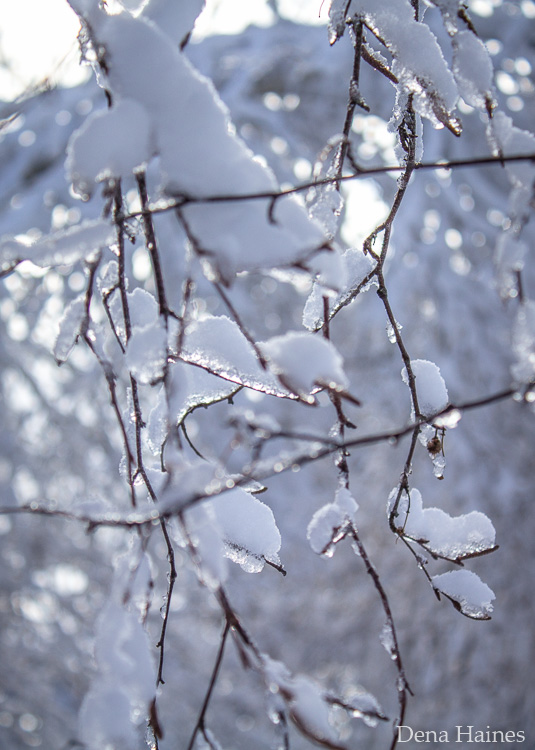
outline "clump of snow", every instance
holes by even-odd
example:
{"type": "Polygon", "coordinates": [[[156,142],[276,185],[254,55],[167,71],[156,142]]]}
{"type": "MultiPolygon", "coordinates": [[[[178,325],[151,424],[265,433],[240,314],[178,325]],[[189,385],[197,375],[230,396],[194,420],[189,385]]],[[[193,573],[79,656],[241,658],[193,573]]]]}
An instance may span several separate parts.
{"type": "Polygon", "coordinates": [[[135,100],[151,114],[162,173],[168,188],[195,195],[203,195],[207,189],[216,193],[226,194],[248,190],[268,190],[274,186],[269,171],[252,159],[252,154],[231,128],[228,111],[219,98],[212,84],[195,69],[166,34],[142,15],[136,18],[124,13],[112,16],[103,13],[92,29],[97,39],[109,52],[107,80],[113,94],[122,98],[135,100]],[[232,172],[228,168],[228,163],[233,165],[232,172]]]}
{"type": "Polygon", "coordinates": [[[329,33],[329,43],[332,45],[342,37],[345,31],[346,25],[346,13],[347,3],[340,0],[332,0],[330,5],[328,29],[329,33]]]}
{"type": "Polygon", "coordinates": [[[449,598],[460,612],[469,617],[482,620],[490,619],[490,614],[493,610],[492,602],[495,598],[494,592],[473,572],[466,570],[456,570],[432,577],[434,589],[449,598]]]}
{"type": "Polygon", "coordinates": [[[187,507],[187,523],[199,552],[202,565],[207,566],[209,580],[216,580],[223,575],[220,560],[224,556],[239,564],[247,572],[259,572],[267,561],[279,566],[278,554],[281,544],[281,538],[273,513],[270,508],[244,489],[234,486],[234,481],[225,475],[212,464],[202,460],[191,463],[177,457],[177,464],[171,467],[173,480],[163,493],[158,507],[162,513],[173,513],[187,507]]]}
{"type": "MultiPolygon", "coordinates": [[[[332,241],[338,231],[344,202],[338,186],[335,182],[327,182],[310,188],[306,195],[306,202],[309,213],[324,229],[327,238],[332,241]]],[[[338,134],[329,139],[314,165],[313,171],[314,179],[320,182],[333,179],[339,177],[341,149],[344,141],[344,135],[338,134]]]]}
{"type": "Polygon", "coordinates": [[[95,188],[95,184],[110,178],[119,179],[132,173],[134,169],[149,161],[152,155],[153,149],[151,142],[151,120],[145,108],[136,101],[126,99],[117,102],[112,108],[91,114],[84,123],[72,136],[67,147],[66,172],[68,180],[72,182],[74,191],[80,196],[90,197],[95,188]]]}
{"type": "Polygon", "coordinates": [[[119,285],[119,269],[117,261],[112,260],[100,267],[97,278],[97,286],[100,292],[103,297],[119,285]]]}
{"type": "Polygon", "coordinates": [[[270,368],[274,372],[285,387],[302,396],[307,396],[316,386],[325,386],[336,389],[345,389],[348,385],[348,380],[343,370],[343,359],[332,343],[324,338],[305,332],[290,332],[283,335],[274,337],[260,345],[261,350],[268,359],[270,368]]]}
{"type": "Polygon", "coordinates": [[[334,502],[325,505],[314,514],[307,528],[307,537],[313,552],[331,557],[334,552],[335,545],[350,523],[354,523],[355,514],[358,509],[358,505],[347,488],[342,487],[337,490],[334,502]]]}
{"type": "MultiPolygon", "coordinates": [[[[416,380],[416,388],[420,412],[425,417],[430,416],[440,411],[446,407],[448,403],[448,392],[444,380],[441,375],[440,370],[435,363],[425,360],[418,359],[411,361],[411,368],[416,380]]],[[[403,368],[402,373],[403,382],[409,386],[409,378],[406,368],[403,368]]],[[[414,418],[414,406],[411,413],[414,418]]]]}
{"type": "Polygon", "coordinates": [[[391,623],[388,621],[384,624],[379,637],[379,639],[383,647],[394,661],[397,657],[397,651],[396,649],[394,635],[391,623]]]}
{"type": "MultiPolygon", "coordinates": [[[[417,541],[432,554],[456,562],[495,550],[495,530],[491,521],[486,515],[478,511],[473,511],[454,518],[439,508],[424,508],[421,493],[414,487],[408,495],[403,493],[397,509],[396,527],[402,529],[403,535],[417,541]]],[[[396,487],[389,497],[390,510],[398,492],[396,487]]]]}
{"type": "Polygon", "coordinates": [[[80,709],[79,720],[79,736],[88,750],[100,750],[104,747],[109,747],[119,750],[125,750],[135,746],[137,739],[136,729],[130,719],[130,712],[131,708],[129,698],[124,686],[95,681],[85,696],[80,709]]]}
{"type": "MultiPolygon", "coordinates": [[[[332,184],[311,188],[307,196],[307,205],[310,216],[320,224],[324,228],[326,239],[333,240],[339,228],[341,214],[343,207],[343,199],[333,183],[332,184]]],[[[335,175],[327,174],[328,178],[335,175]]]]}
{"type": "Polygon", "coordinates": [[[338,736],[330,721],[330,713],[328,704],[324,700],[320,687],[306,676],[298,675],[292,682],[292,697],[291,706],[292,716],[297,725],[308,735],[324,742],[338,743],[338,736]]]}
{"type": "Polygon", "coordinates": [[[307,267],[314,276],[316,284],[320,286],[323,294],[330,297],[334,296],[344,288],[347,282],[347,269],[342,255],[336,247],[328,251],[326,250],[315,255],[311,260],[307,262],[307,267]]]}
{"type": "MultiPolygon", "coordinates": [[[[323,246],[325,239],[321,226],[309,218],[305,208],[292,196],[283,196],[272,205],[270,198],[251,201],[227,201],[207,205],[202,203],[185,206],[183,212],[209,278],[219,279],[229,286],[239,271],[272,268],[282,264],[286,266],[291,262],[306,263],[313,252],[323,246]],[[269,219],[271,206],[274,220],[269,219]]],[[[222,195],[238,193],[232,187],[231,175],[226,169],[227,181],[221,188],[222,195]]],[[[277,188],[270,178],[270,186],[261,190],[273,192],[277,188]]],[[[241,185],[241,192],[247,192],[247,183],[241,185]]],[[[205,160],[207,156],[203,154],[197,158],[205,160]]],[[[211,176],[204,185],[210,184],[211,176]]]]}
{"type": "Polygon", "coordinates": [[[424,0],[427,4],[435,6],[440,9],[446,29],[451,37],[457,33],[459,25],[460,15],[459,11],[465,10],[464,3],[460,0],[424,0]]]}
{"type": "Polygon", "coordinates": [[[348,706],[351,712],[351,716],[355,718],[360,718],[368,727],[376,727],[379,719],[385,720],[387,718],[375,696],[361,686],[357,686],[352,688],[348,695],[344,695],[344,704],[348,706]]]}
{"type": "Polygon", "coordinates": [[[281,397],[289,395],[287,390],[281,387],[274,375],[262,368],[257,354],[236,323],[226,316],[213,316],[207,315],[200,320],[192,322],[187,328],[183,345],[179,355],[181,360],[198,366],[230,382],[281,397]]]}
{"type": "Polygon", "coordinates": [[[159,508],[161,513],[172,513],[179,512],[196,498],[208,496],[210,492],[210,488],[215,481],[215,475],[218,467],[211,463],[200,459],[193,462],[188,462],[181,456],[175,456],[168,468],[172,479],[160,497],[159,508]]]}
{"type": "Polygon", "coordinates": [[[263,569],[265,561],[280,565],[278,554],[281,544],[281,537],[271,509],[252,495],[238,487],[211,501],[225,546],[225,555],[238,564],[247,572],[258,572],[263,569]]]}
{"type": "Polygon", "coordinates": [[[485,110],[493,103],[492,93],[493,89],[493,68],[488,51],[484,43],[471,31],[465,30],[457,32],[452,40],[453,50],[453,71],[460,94],[468,105],[485,110]]]}
{"type": "MultiPolygon", "coordinates": [[[[162,186],[169,195],[184,195],[200,198],[210,195],[231,196],[246,193],[270,193],[279,190],[274,175],[253,154],[237,135],[228,113],[211,82],[199,73],[179,50],[175,42],[150,20],[150,4],[146,12],[135,18],[126,12],[111,16],[86,7],[81,10],[89,20],[94,44],[106,52],[105,84],[117,102],[130,102],[149,115],[152,138],[148,138],[141,151],[121,143],[119,151],[125,158],[118,167],[133,167],[136,159],[146,160],[148,152],[157,154],[162,186]]],[[[324,245],[323,230],[308,217],[305,207],[292,196],[285,196],[272,205],[271,199],[187,205],[182,209],[195,249],[205,262],[208,274],[230,284],[236,272],[307,259],[313,250],[324,245]]],[[[115,165],[107,164],[114,154],[104,154],[99,139],[88,136],[88,148],[84,150],[82,167],[93,177],[92,160],[100,170],[105,166],[115,170],[115,165]]],[[[199,3],[188,3],[181,16],[185,28],[190,26],[199,3]]],[[[135,138],[141,141],[141,129],[134,129],[135,138]]],[[[102,114],[105,121],[113,115],[102,114]]],[[[157,3],[153,9],[158,17],[157,3]]]]}

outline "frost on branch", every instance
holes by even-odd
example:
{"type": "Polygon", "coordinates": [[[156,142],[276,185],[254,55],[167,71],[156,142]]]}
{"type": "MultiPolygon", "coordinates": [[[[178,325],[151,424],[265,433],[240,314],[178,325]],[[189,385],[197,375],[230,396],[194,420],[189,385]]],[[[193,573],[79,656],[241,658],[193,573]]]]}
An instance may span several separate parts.
{"type": "Polygon", "coordinates": [[[358,505],[347,488],[342,487],[337,490],[334,502],[325,505],[315,513],[308,526],[307,535],[311,548],[315,553],[329,557],[333,555],[336,543],[341,540],[347,531],[348,525],[353,524],[355,520],[355,514],[358,509],[358,505]]]}
{"type": "MultiPolygon", "coordinates": [[[[434,557],[445,559],[460,564],[464,560],[494,551],[497,547],[495,543],[495,530],[489,518],[477,510],[454,518],[439,508],[424,508],[421,493],[413,487],[409,494],[403,493],[397,507],[395,524],[403,536],[416,542],[434,557]]],[[[396,487],[389,496],[389,514],[393,509],[393,504],[399,491],[396,487]]]]}
{"type": "Polygon", "coordinates": [[[281,387],[274,375],[262,368],[257,354],[236,323],[226,316],[206,316],[188,326],[182,348],[179,354],[181,360],[196,366],[229,382],[280,397],[290,397],[288,390],[281,387]]]}
{"type": "Polygon", "coordinates": [[[493,591],[473,572],[466,570],[457,570],[434,576],[432,580],[435,591],[446,596],[461,613],[470,618],[480,620],[488,620],[493,610],[492,602],[495,598],[493,591]]]}
{"type": "Polygon", "coordinates": [[[443,125],[456,135],[460,135],[461,129],[460,123],[453,115],[458,96],[457,87],[453,76],[447,65],[437,40],[426,24],[415,20],[414,9],[409,0],[353,0],[348,4],[347,0],[332,0],[330,11],[330,40],[333,44],[343,33],[342,24],[344,17],[361,18],[373,33],[387,48],[393,57],[392,70],[405,94],[412,94],[415,110],[421,115],[431,120],[436,126],[443,125]]]}

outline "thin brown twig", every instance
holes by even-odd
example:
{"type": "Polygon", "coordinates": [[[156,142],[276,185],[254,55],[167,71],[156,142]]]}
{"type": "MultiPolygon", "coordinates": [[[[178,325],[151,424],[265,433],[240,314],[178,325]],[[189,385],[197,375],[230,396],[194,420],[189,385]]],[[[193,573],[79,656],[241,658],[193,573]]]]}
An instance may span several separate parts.
{"type": "MultiPolygon", "coordinates": [[[[407,165],[388,165],[373,167],[365,167],[354,163],[354,172],[337,177],[326,177],[306,182],[293,187],[280,190],[230,194],[202,196],[179,195],[166,199],[159,204],[151,204],[144,212],[152,214],[164,213],[168,211],[180,209],[190,205],[264,200],[269,201],[302,192],[307,191],[312,188],[395,172],[404,172],[407,165]]],[[[442,170],[481,166],[503,166],[508,163],[535,162],[535,153],[504,156],[488,156],[460,159],[425,162],[417,162],[414,166],[414,171],[442,170]]],[[[144,210],[140,210],[126,213],[122,216],[126,220],[143,216],[144,210]]]]}
{"type": "Polygon", "coordinates": [[[395,750],[399,737],[397,727],[403,724],[407,703],[407,694],[413,694],[406,677],[397,635],[394,619],[386,592],[379,576],[368,555],[365,547],[360,538],[357,528],[352,523],[351,528],[351,535],[359,555],[362,559],[366,568],[366,572],[370,576],[379,595],[386,618],[387,625],[392,637],[392,655],[398,674],[397,688],[399,705],[399,714],[395,726],[390,750],[395,750]]]}
{"type": "MultiPolygon", "coordinates": [[[[234,481],[234,487],[248,484],[252,480],[260,481],[273,476],[277,476],[296,467],[320,460],[342,449],[356,448],[385,442],[394,444],[407,435],[415,432],[415,427],[432,422],[454,411],[462,412],[485,407],[516,396],[519,390],[514,386],[481,398],[456,405],[452,404],[428,417],[409,424],[399,429],[357,437],[334,443],[331,439],[313,436],[313,442],[324,443],[323,448],[291,457],[276,457],[267,469],[260,468],[254,475],[244,470],[241,477],[234,481]]],[[[80,515],[60,509],[52,509],[32,503],[14,507],[0,507],[0,515],[21,513],[48,516],[56,516],[88,524],[92,528],[106,526],[128,528],[150,524],[160,519],[178,515],[199,502],[214,498],[218,494],[222,494],[230,489],[226,483],[222,483],[218,492],[212,488],[209,494],[197,493],[186,499],[179,510],[172,510],[160,514],[156,508],[149,515],[137,514],[132,518],[125,518],[118,514],[99,519],[84,514],[80,515]]],[[[295,437],[289,431],[284,437],[295,437]]],[[[302,435],[297,432],[296,439],[301,439],[302,435]]],[[[276,437],[278,433],[272,433],[271,437],[276,437]]]]}
{"type": "Polygon", "coordinates": [[[169,314],[169,309],[166,296],[164,280],[163,275],[154,226],[151,213],[149,209],[149,201],[146,180],[146,176],[144,171],[140,171],[136,173],[136,179],[142,209],[141,216],[142,216],[147,249],[151,259],[155,282],[160,315],[164,318],[166,325],[169,314]]]}
{"type": "Polygon", "coordinates": [[[229,620],[225,619],[225,625],[221,636],[218,650],[212,671],[209,683],[198,718],[186,750],[193,750],[197,734],[204,729],[206,712],[207,712],[214,688],[216,684],[223,659],[225,647],[230,628],[229,620]]]}

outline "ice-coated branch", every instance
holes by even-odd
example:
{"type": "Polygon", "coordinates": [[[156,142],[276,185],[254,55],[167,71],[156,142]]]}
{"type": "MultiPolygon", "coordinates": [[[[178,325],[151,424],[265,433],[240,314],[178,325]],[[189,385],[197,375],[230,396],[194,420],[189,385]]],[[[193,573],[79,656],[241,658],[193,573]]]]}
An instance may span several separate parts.
{"type": "MultiPolygon", "coordinates": [[[[145,209],[127,212],[123,215],[125,220],[141,217],[145,212],[154,215],[171,211],[190,205],[250,201],[270,201],[310,190],[311,188],[331,185],[384,174],[406,171],[406,165],[384,165],[373,167],[365,167],[353,161],[353,173],[343,175],[339,177],[327,177],[305,182],[293,187],[275,190],[252,192],[245,192],[237,195],[217,194],[202,196],[186,195],[182,194],[175,197],[167,197],[151,204],[145,209]]],[[[507,164],[519,164],[525,162],[535,162],[535,151],[524,154],[489,156],[424,162],[416,162],[413,167],[414,171],[429,171],[453,169],[470,168],[481,166],[503,166],[507,164]]],[[[13,267],[7,272],[12,273],[13,267]]]]}

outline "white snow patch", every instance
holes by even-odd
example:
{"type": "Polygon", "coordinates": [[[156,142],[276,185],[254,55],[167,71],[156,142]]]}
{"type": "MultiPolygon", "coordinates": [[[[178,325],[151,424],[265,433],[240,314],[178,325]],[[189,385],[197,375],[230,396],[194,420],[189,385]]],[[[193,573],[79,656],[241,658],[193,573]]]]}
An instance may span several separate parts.
{"type": "Polygon", "coordinates": [[[241,488],[237,488],[221,494],[218,498],[211,501],[225,545],[225,555],[238,564],[247,572],[258,572],[263,569],[265,561],[274,562],[277,566],[280,562],[278,555],[281,545],[281,537],[273,513],[269,507],[241,488]]]}
{"type": "Polygon", "coordinates": [[[472,31],[465,30],[457,32],[452,40],[453,50],[453,70],[460,94],[467,104],[485,111],[493,101],[493,68],[490,56],[485,45],[472,31]]]}
{"type": "MultiPolygon", "coordinates": [[[[417,359],[411,361],[411,368],[415,377],[419,408],[423,416],[430,416],[440,411],[446,407],[448,403],[448,392],[444,380],[440,374],[440,370],[436,364],[430,361],[417,359]]],[[[409,380],[406,368],[403,368],[402,373],[403,382],[409,386],[409,380]]],[[[414,406],[412,409],[412,417],[414,417],[414,406]]]]}
{"type": "Polygon", "coordinates": [[[456,570],[432,577],[434,588],[456,602],[461,612],[474,619],[490,619],[490,614],[493,610],[492,602],[495,598],[493,591],[473,572],[466,570],[456,570]]]}
{"type": "MultiPolygon", "coordinates": [[[[403,492],[397,509],[396,528],[403,528],[403,534],[423,544],[430,552],[450,560],[460,560],[481,554],[495,548],[495,530],[491,521],[486,515],[478,511],[474,511],[455,517],[438,508],[423,508],[422,494],[414,487],[410,492],[410,498],[403,492]]],[[[398,492],[396,487],[389,496],[389,509],[391,509],[398,492]]]]}
{"type": "Polygon", "coordinates": [[[200,320],[193,322],[188,326],[182,349],[179,356],[185,362],[197,365],[227,381],[255,389],[268,394],[279,396],[289,396],[288,390],[282,388],[274,375],[261,367],[257,354],[236,323],[226,316],[207,316],[200,320]]]}
{"type": "Polygon", "coordinates": [[[116,103],[112,108],[92,113],[72,136],[67,147],[66,172],[68,180],[72,182],[74,190],[78,195],[88,197],[93,193],[96,183],[112,178],[119,179],[132,173],[134,169],[149,161],[154,149],[151,144],[151,120],[145,108],[136,101],[125,99],[116,103]]]}
{"type": "Polygon", "coordinates": [[[313,551],[318,554],[322,554],[330,557],[334,552],[335,544],[339,536],[348,524],[354,522],[355,513],[358,509],[358,505],[349,491],[342,487],[336,493],[334,502],[325,505],[314,514],[307,528],[307,537],[313,551]]]}
{"type": "Polygon", "coordinates": [[[305,332],[291,332],[275,337],[260,344],[261,351],[268,357],[271,370],[277,374],[282,384],[299,395],[308,395],[317,385],[323,385],[334,388],[346,389],[348,385],[348,380],[343,370],[343,359],[332,343],[324,338],[305,332]]]}

